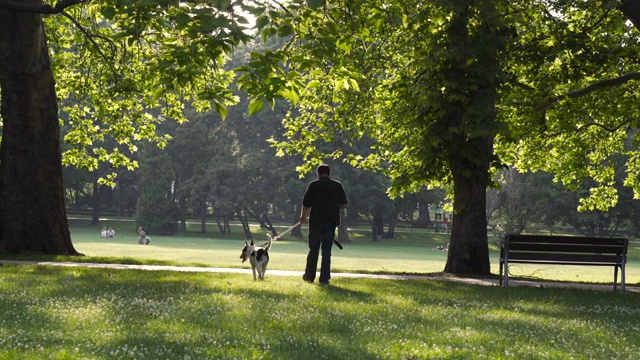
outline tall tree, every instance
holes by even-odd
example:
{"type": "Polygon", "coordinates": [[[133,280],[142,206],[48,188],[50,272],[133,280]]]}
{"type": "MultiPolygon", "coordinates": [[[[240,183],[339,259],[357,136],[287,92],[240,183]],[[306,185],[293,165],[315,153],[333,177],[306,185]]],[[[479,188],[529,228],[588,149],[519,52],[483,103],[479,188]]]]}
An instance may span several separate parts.
{"type": "Polygon", "coordinates": [[[175,233],[177,229],[178,210],[173,189],[175,177],[170,165],[169,153],[148,145],[142,153],[141,158],[142,163],[140,168],[141,176],[138,186],[140,189],[140,194],[137,201],[135,218],[138,226],[142,226],[148,234],[171,234],[175,233]]]}
{"type": "MultiPolygon", "coordinates": [[[[276,35],[291,37],[291,45],[280,51],[256,55],[239,82],[255,96],[253,109],[259,110],[261,98],[270,103],[276,96],[285,96],[300,107],[300,116],[286,120],[290,140],[279,145],[283,153],[300,151],[309,165],[323,157],[343,158],[354,164],[383,171],[392,178],[392,193],[418,189],[422,185],[451,184],[454,197],[451,242],[445,271],[456,273],[486,274],[490,273],[486,227],[486,189],[492,182],[492,169],[507,163],[526,168],[553,169],[566,184],[579,185],[581,178],[592,177],[605,186],[595,188],[583,206],[611,205],[614,197],[607,155],[626,151],[621,140],[627,137],[627,125],[635,126],[634,116],[637,43],[637,33],[624,23],[626,18],[637,21],[637,1],[466,1],[458,0],[369,2],[356,0],[331,2],[317,1],[290,1],[284,10],[269,12],[256,20],[264,38],[276,35]],[[373,156],[349,153],[338,147],[322,152],[320,144],[346,134],[351,139],[369,136],[376,140],[373,156]],[[606,91],[607,102],[597,100],[606,91]]],[[[640,190],[638,155],[630,157],[628,184],[640,190]]]]}
{"type": "Polygon", "coordinates": [[[265,98],[281,95],[300,105],[300,116],[287,119],[290,141],[279,146],[284,153],[300,151],[311,164],[323,156],[342,157],[354,164],[385,172],[392,180],[394,194],[420,189],[423,184],[452,183],[455,200],[450,250],[446,268],[448,272],[485,274],[490,272],[486,231],[485,192],[490,180],[489,169],[494,160],[493,140],[498,131],[495,106],[502,75],[497,56],[504,43],[500,14],[495,10],[497,1],[473,1],[393,2],[380,4],[363,1],[327,3],[312,0],[308,7],[298,3],[270,19],[259,17],[256,24],[264,27],[264,35],[294,33],[298,46],[291,46],[293,54],[267,54],[251,65],[261,69],[268,59],[286,58],[293,61],[293,71],[282,71],[272,65],[271,74],[246,68],[247,73],[239,79],[246,89],[265,98]],[[345,142],[370,136],[375,142],[369,154],[354,154],[337,147],[323,152],[319,144],[339,138],[345,142]],[[282,82],[264,79],[269,76],[285,78],[282,82]],[[282,87],[273,91],[274,84],[287,84],[282,87]],[[298,82],[306,84],[296,88],[298,82]]]}
{"type": "MultiPolygon", "coordinates": [[[[53,74],[41,15],[8,11],[0,6],[0,77],[3,131],[0,147],[0,252],[19,253],[30,252],[53,253],[72,255],[78,254],[71,242],[65,208],[62,174],[57,100],[53,74]]],[[[38,5],[41,1],[29,0],[24,5],[38,5]]]]}

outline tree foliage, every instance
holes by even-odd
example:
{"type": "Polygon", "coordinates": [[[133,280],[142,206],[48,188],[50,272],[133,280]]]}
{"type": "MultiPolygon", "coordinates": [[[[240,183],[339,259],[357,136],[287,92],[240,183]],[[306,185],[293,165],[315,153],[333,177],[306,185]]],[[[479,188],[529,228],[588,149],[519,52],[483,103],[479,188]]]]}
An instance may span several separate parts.
{"type": "Polygon", "coordinates": [[[135,218],[138,226],[142,226],[148,234],[174,234],[177,230],[177,208],[174,195],[173,187],[175,176],[170,165],[170,161],[168,153],[148,145],[142,156],[143,161],[140,168],[141,176],[138,185],[140,193],[137,201],[135,218]]]}
{"type": "Polygon", "coordinates": [[[505,63],[510,70],[510,79],[503,93],[504,100],[501,104],[500,119],[508,125],[508,131],[502,132],[499,141],[498,152],[503,159],[523,170],[544,170],[554,174],[556,180],[576,191],[586,181],[593,181],[589,190],[581,200],[580,210],[607,209],[616,205],[618,197],[616,188],[615,167],[618,161],[613,158],[619,154],[625,155],[627,177],[623,182],[638,194],[639,186],[637,119],[635,115],[639,79],[637,55],[640,49],[638,31],[619,9],[616,1],[594,2],[566,1],[550,4],[536,3],[528,7],[514,8],[509,19],[519,41],[511,44],[505,63]]]}
{"type": "Polygon", "coordinates": [[[293,1],[284,9],[274,8],[256,21],[265,38],[277,35],[290,37],[290,47],[256,56],[239,80],[243,87],[268,100],[275,96],[285,96],[300,107],[300,115],[286,119],[288,141],[276,144],[283,153],[300,152],[309,167],[324,157],[340,158],[350,163],[384,172],[392,179],[392,195],[417,189],[424,185],[449,184],[453,186],[454,204],[452,240],[446,271],[488,273],[484,195],[495,170],[509,163],[523,169],[542,169],[553,171],[564,184],[576,186],[589,177],[602,186],[594,186],[582,205],[583,209],[605,208],[614,204],[613,172],[608,159],[614,154],[627,151],[628,186],[638,186],[638,156],[627,148],[624,140],[634,136],[634,132],[635,74],[637,32],[627,22],[638,1],[495,1],[390,1],[382,3],[363,1],[293,1]],[[320,144],[338,138],[350,140],[368,136],[375,140],[370,154],[347,153],[341,148],[323,149],[320,144]]]}
{"type": "Polygon", "coordinates": [[[200,110],[214,109],[225,117],[228,105],[238,102],[229,87],[234,75],[223,69],[226,55],[238,45],[251,39],[246,18],[235,11],[258,12],[251,2],[225,1],[211,3],[180,3],[172,1],[147,1],[141,2],[101,1],[71,8],[67,17],[54,16],[47,19],[47,29],[50,34],[59,98],[72,100],[62,110],[67,113],[69,130],[64,141],[72,147],[64,153],[64,163],[95,170],[99,162],[106,162],[115,167],[135,168],[137,164],[129,155],[137,150],[140,139],[154,142],[164,147],[168,139],[156,130],[159,123],[165,120],[185,121],[184,104],[190,104],[200,110]],[[105,138],[115,139],[116,146],[99,146],[105,138]]]}

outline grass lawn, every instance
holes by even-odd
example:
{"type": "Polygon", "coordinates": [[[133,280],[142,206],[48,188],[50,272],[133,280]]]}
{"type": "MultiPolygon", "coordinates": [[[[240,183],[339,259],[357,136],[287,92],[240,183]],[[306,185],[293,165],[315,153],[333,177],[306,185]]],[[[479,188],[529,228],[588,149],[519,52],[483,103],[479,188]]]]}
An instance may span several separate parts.
{"type": "MultiPolygon", "coordinates": [[[[102,226],[90,226],[88,220],[71,220],[72,239],[77,250],[87,256],[89,261],[128,258],[132,261],[180,265],[192,265],[216,267],[249,268],[248,263],[242,264],[239,258],[244,242],[244,238],[241,228],[235,227],[231,235],[224,237],[219,234],[216,227],[210,225],[206,234],[198,233],[199,225],[192,224],[188,233],[169,236],[149,235],[153,242],[148,246],[138,245],[134,222],[116,221],[116,239],[99,238],[99,233],[102,226]]],[[[428,244],[421,243],[427,233],[422,229],[415,232],[400,233],[398,240],[382,240],[377,243],[373,243],[361,233],[355,231],[350,234],[353,243],[345,245],[344,251],[333,247],[332,268],[336,271],[359,272],[390,272],[401,273],[406,272],[417,273],[438,272],[444,269],[447,253],[432,249],[437,245],[447,245],[449,234],[428,234],[428,244]]],[[[305,265],[307,249],[306,224],[303,228],[304,238],[295,238],[288,236],[274,244],[270,256],[269,269],[290,270],[303,270],[305,265]]],[[[260,244],[267,242],[266,231],[255,226],[252,230],[256,240],[260,244]]],[[[113,221],[103,223],[109,227],[113,221]]],[[[288,227],[283,225],[281,232],[288,227]]]]}
{"type": "Polygon", "coordinates": [[[254,281],[244,274],[217,274],[29,266],[0,266],[0,359],[350,359],[633,359],[640,353],[640,294],[569,289],[537,288],[502,288],[423,280],[392,280],[335,278],[329,287],[305,283],[296,277],[269,277],[264,281],[254,281]]]}
{"type": "MultiPolygon", "coordinates": [[[[188,233],[171,236],[161,236],[150,234],[153,242],[148,246],[137,245],[136,224],[129,220],[103,220],[99,226],[91,226],[88,219],[70,219],[73,242],[77,250],[88,256],[80,261],[145,263],[240,268],[249,268],[248,263],[242,264],[239,259],[240,252],[244,244],[244,238],[240,228],[234,228],[232,234],[226,237],[220,236],[215,226],[210,225],[206,234],[198,233],[200,224],[191,224],[188,233]],[[105,239],[98,237],[102,226],[113,226],[117,231],[115,239],[105,239]]],[[[367,229],[350,231],[352,243],[345,245],[344,250],[333,247],[332,270],[337,272],[392,273],[415,273],[420,274],[441,272],[445,267],[447,252],[435,250],[436,246],[448,244],[450,234],[434,234],[433,230],[417,229],[398,229],[397,239],[383,239],[378,242],[371,242],[367,229]]],[[[510,268],[510,276],[577,282],[611,283],[613,279],[613,269],[608,267],[512,264],[510,268]]],[[[305,264],[307,247],[306,224],[303,228],[304,238],[294,238],[287,236],[274,244],[270,256],[270,269],[303,271],[305,264]]],[[[637,242],[633,242],[630,249],[626,278],[628,284],[640,284],[640,248],[637,242]]],[[[498,274],[498,246],[491,244],[491,267],[494,274],[498,274]]],[[[266,242],[266,231],[255,226],[252,230],[257,242],[266,242]]],[[[489,241],[495,243],[499,239],[491,237],[489,241]]],[[[289,226],[281,226],[281,232],[289,226]]]]}
{"type": "MultiPolygon", "coordinates": [[[[266,281],[255,281],[246,274],[122,270],[23,265],[0,265],[0,359],[397,359],[632,359],[640,354],[640,293],[548,288],[501,288],[431,280],[391,280],[335,277],[329,287],[305,283],[297,277],[267,275],[266,281]]],[[[136,245],[135,224],[121,220],[90,227],[87,220],[72,220],[72,237],[76,248],[87,255],[81,261],[167,264],[249,268],[238,261],[243,239],[236,236],[220,239],[214,233],[202,235],[194,232],[170,237],[154,236],[150,246],[136,245]],[[100,227],[112,225],[118,230],[116,239],[99,239],[100,227]]],[[[446,244],[448,235],[417,231],[399,233],[398,239],[371,243],[361,232],[352,231],[352,243],[334,251],[334,271],[417,273],[442,271],[447,253],[434,250],[434,246],[446,244]]],[[[271,269],[302,270],[306,251],[305,239],[286,239],[273,245],[271,269]]],[[[612,269],[565,266],[545,279],[577,278],[588,282],[611,281],[612,269]]],[[[638,282],[638,251],[633,248],[628,277],[638,282]]],[[[525,275],[537,275],[543,270],[521,268],[525,275]]],[[[493,252],[492,267],[497,270],[497,253],[493,252]]]]}

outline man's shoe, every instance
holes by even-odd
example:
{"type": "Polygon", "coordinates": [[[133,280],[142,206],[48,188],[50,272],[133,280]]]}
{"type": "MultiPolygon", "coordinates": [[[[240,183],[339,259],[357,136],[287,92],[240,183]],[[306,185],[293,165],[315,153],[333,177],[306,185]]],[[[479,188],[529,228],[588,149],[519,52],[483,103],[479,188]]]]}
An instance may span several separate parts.
{"type": "Polygon", "coordinates": [[[314,280],[310,279],[305,275],[303,275],[302,279],[306,282],[313,283],[314,280]]]}

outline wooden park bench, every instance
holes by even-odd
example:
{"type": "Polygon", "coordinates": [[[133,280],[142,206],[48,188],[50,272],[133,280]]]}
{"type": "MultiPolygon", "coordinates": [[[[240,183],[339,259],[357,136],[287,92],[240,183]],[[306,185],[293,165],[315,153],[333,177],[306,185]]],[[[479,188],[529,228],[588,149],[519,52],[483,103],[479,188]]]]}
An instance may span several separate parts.
{"type": "Polygon", "coordinates": [[[625,266],[627,258],[628,239],[620,238],[607,238],[585,237],[538,235],[517,235],[511,234],[506,236],[500,252],[500,285],[508,286],[509,264],[514,263],[546,264],[577,265],[610,266],[614,267],[614,292],[617,287],[618,268],[620,268],[621,276],[621,291],[625,291],[625,266]]]}

